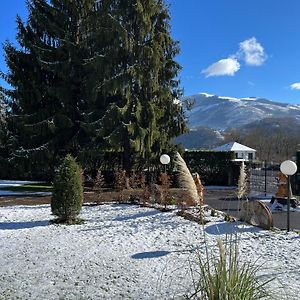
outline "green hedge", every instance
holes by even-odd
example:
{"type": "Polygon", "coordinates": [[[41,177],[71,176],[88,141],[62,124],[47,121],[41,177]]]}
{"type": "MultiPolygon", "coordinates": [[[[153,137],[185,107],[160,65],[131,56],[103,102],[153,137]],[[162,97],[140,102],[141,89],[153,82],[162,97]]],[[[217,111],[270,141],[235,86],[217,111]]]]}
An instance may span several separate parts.
{"type": "Polygon", "coordinates": [[[238,179],[239,173],[239,166],[233,162],[234,156],[234,152],[214,151],[189,150],[191,151],[187,151],[182,155],[191,171],[199,173],[204,184],[209,185],[231,185],[236,184],[238,179]]]}
{"type": "Polygon", "coordinates": [[[300,151],[296,151],[296,157],[297,171],[295,175],[291,177],[292,190],[295,195],[300,195],[300,151]]]}

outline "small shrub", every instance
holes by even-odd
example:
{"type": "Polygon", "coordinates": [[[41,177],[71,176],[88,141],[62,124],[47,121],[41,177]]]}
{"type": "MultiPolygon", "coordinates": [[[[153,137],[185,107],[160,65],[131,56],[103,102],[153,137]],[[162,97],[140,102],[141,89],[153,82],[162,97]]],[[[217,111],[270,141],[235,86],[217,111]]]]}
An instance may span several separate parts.
{"type": "Polygon", "coordinates": [[[139,174],[135,173],[137,172],[132,171],[131,175],[130,173],[129,182],[129,186],[134,189],[137,189],[140,185],[140,178],[139,174]]]}
{"type": "Polygon", "coordinates": [[[139,184],[140,188],[144,189],[146,186],[147,185],[145,173],[141,172],[139,178],[139,184]]]}
{"type": "Polygon", "coordinates": [[[127,182],[126,171],[124,170],[118,170],[115,174],[115,176],[114,187],[118,193],[118,199],[116,199],[120,202],[123,202],[124,200],[124,191],[126,188],[127,182]]]}
{"type": "Polygon", "coordinates": [[[83,197],[82,174],[81,169],[74,159],[71,155],[67,155],[63,162],[60,166],[54,178],[53,187],[53,194],[51,200],[51,207],[52,213],[58,217],[61,223],[67,223],[71,224],[76,223],[76,219],[81,210],[83,201],[83,197]]]}
{"type": "Polygon", "coordinates": [[[149,202],[151,195],[150,186],[145,184],[142,187],[143,190],[142,195],[142,201],[143,205],[146,205],[147,202],[149,202]]]}
{"type": "Polygon", "coordinates": [[[160,204],[164,205],[166,209],[166,207],[168,203],[168,198],[170,193],[169,188],[170,190],[170,176],[166,173],[161,173],[160,176],[160,183],[161,183],[159,191],[160,191],[160,204]]]}
{"type": "Polygon", "coordinates": [[[100,169],[97,172],[96,176],[94,180],[93,188],[95,192],[96,196],[96,202],[99,203],[101,202],[101,194],[103,193],[103,189],[105,184],[105,179],[103,174],[100,169]]]}
{"type": "Polygon", "coordinates": [[[103,193],[105,184],[105,178],[101,170],[99,168],[96,175],[96,176],[93,181],[93,189],[95,192],[95,201],[98,203],[100,203],[102,198],[103,193]]]}
{"type": "Polygon", "coordinates": [[[96,192],[101,193],[103,190],[103,188],[105,184],[105,179],[103,174],[101,170],[99,168],[96,175],[96,176],[94,180],[94,190],[95,188],[96,192]]]}

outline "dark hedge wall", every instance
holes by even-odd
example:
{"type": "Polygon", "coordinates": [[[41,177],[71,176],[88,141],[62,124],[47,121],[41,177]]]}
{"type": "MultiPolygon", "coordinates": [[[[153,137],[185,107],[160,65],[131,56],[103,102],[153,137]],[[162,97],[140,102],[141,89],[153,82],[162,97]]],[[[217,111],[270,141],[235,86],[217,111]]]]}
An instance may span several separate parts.
{"type": "Polygon", "coordinates": [[[296,157],[297,171],[295,175],[291,177],[291,181],[293,194],[298,195],[300,195],[300,152],[299,149],[296,153],[296,157]]]}
{"type": "Polygon", "coordinates": [[[188,166],[192,172],[197,172],[200,176],[205,185],[232,185],[237,184],[239,173],[239,165],[232,161],[234,158],[234,152],[212,151],[198,151],[186,151],[183,156],[188,166]]]}
{"type": "MultiPolygon", "coordinates": [[[[233,185],[237,184],[239,173],[239,164],[232,161],[235,158],[233,152],[209,151],[198,151],[187,151],[182,155],[191,171],[199,173],[204,184],[209,185],[233,185]]],[[[27,160],[20,162],[16,158],[13,162],[0,157],[0,179],[7,179],[44,180],[53,180],[53,171],[48,172],[40,168],[36,162],[27,160]]],[[[85,170],[85,173],[90,174],[93,178],[96,174],[99,167],[103,171],[108,182],[113,181],[113,175],[115,171],[122,167],[122,160],[121,153],[116,153],[112,152],[104,153],[98,152],[98,153],[86,151],[82,156],[77,157],[77,160],[85,170]]],[[[164,166],[160,165],[159,158],[147,166],[143,160],[134,158],[133,170],[137,172],[148,169],[147,175],[151,177],[154,182],[156,182],[160,172],[164,170],[164,166]]],[[[175,153],[168,153],[171,158],[171,163],[166,167],[168,172],[172,177],[173,186],[177,186],[176,168],[172,162],[175,153]]],[[[58,160],[57,164],[61,163],[58,160]]]]}

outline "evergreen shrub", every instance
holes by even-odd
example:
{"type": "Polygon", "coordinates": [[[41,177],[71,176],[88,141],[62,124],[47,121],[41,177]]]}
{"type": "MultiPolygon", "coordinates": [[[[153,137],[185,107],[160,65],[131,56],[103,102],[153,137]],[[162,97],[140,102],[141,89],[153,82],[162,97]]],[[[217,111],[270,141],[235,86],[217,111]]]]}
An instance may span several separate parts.
{"type": "Polygon", "coordinates": [[[58,217],[58,221],[62,223],[67,223],[71,224],[76,222],[76,219],[81,210],[83,201],[83,190],[81,169],[74,159],[71,155],[67,155],[63,161],[55,175],[53,185],[53,194],[51,200],[51,207],[52,213],[58,217]]]}

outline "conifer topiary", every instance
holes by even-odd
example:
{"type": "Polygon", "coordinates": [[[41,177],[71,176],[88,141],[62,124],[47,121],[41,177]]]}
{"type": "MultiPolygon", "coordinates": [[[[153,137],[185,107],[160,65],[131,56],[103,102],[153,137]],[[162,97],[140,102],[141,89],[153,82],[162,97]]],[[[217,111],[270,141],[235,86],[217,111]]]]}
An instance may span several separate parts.
{"type": "Polygon", "coordinates": [[[53,214],[59,218],[59,222],[64,223],[74,223],[82,207],[83,199],[83,195],[82,174],[80,166],[76,162],[74,158],[70,155],[67,155],[60,166],[54,178],[53,189],[53,194],[51,200],[51,209],[53,214]]]}

